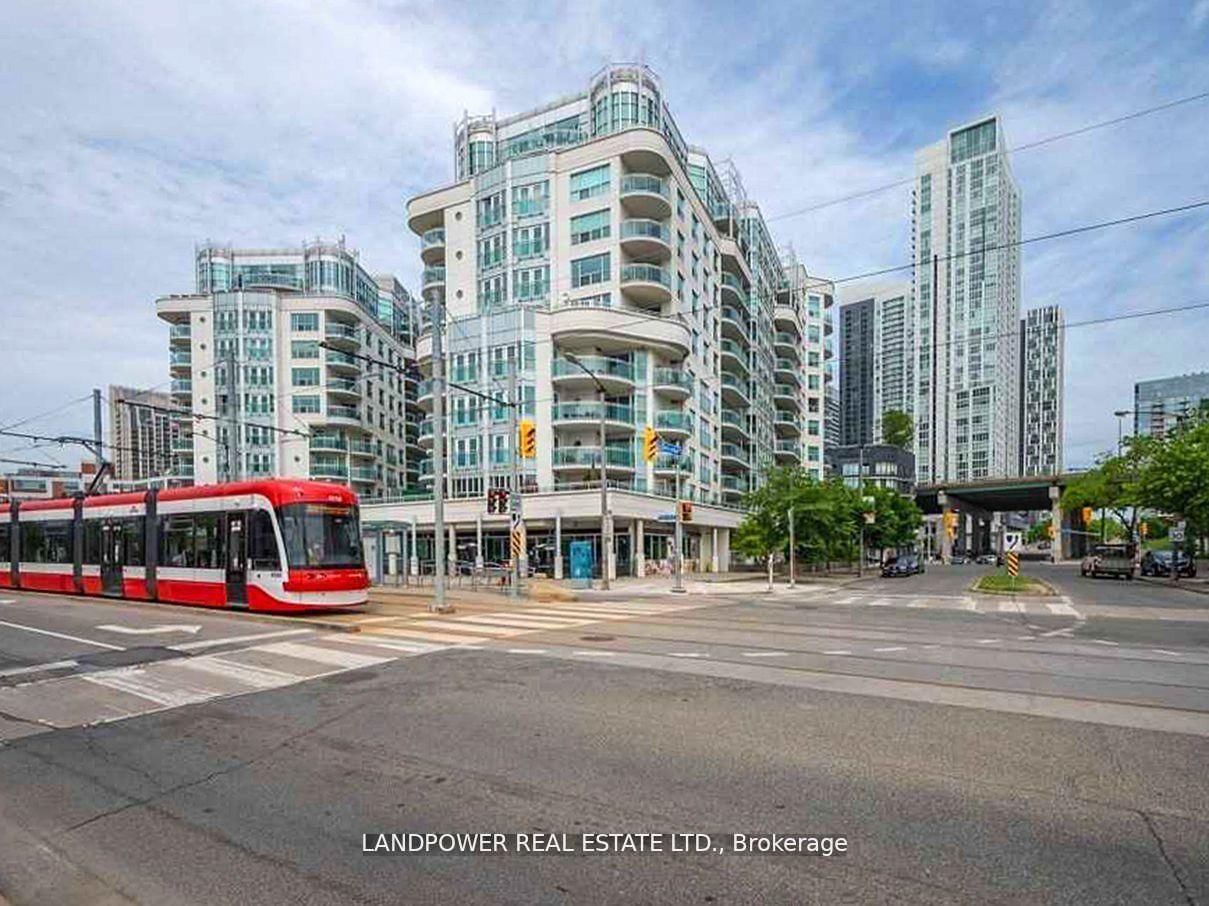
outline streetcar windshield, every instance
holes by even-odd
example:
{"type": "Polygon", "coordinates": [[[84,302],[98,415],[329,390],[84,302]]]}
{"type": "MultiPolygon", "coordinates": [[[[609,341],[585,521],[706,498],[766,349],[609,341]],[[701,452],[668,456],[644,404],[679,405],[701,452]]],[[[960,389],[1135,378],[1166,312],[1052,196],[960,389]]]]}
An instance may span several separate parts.
{"type": "Polygon", "coordinates": [[[280,511],[281,523],[289,566],[294,568],[317,567],[362,567],[364,563],[358,511],[354,505],[305,503],[284,505],[280,511]]]}

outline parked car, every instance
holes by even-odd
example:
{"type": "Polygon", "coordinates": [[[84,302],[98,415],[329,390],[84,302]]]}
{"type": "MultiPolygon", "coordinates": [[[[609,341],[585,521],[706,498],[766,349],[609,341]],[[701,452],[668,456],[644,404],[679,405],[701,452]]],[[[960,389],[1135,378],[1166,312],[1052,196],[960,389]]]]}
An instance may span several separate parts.
{"type": "Polygon", "coordinates": [[[926,571],[922,558],[915,554],[904,554],[886,561],[882,567],[881,575],[886,578],[903,577],[915,574],[922,574],[926,571]]]}
{"type": "MultiPolygon", "coordinates": [[[[1141,560],[1140,573],[1144,576],[1170,576],[1172,572],[1173,551],[1168,550],[1147,551],[1141,560]]],[[[1185,551],[1180,551],[1176,560],[1178,575],[1184,577],[1196,577],[1196,562],[1185,551]]]]}
{"type": "Polygon", "coordinates": [[[985,553],[978,556],[975,562],[981,565],[997,565],[998,558],[995,554],[989,553],[985,553]]]}
{"type": "Polygon", "coordinates": [[[1122,577],[1131,581],[1134,577],[1136,549],[1133,544],[1098,544],[1081,562],[1081,576],[1096,578],[1101,576],[1122,577]]]}
{"type": "Polygon", "coordinates": [[[950,558],[950,563],[953,565],[964,565],[969,561],[965,554],[955,553],[950,558]]]}

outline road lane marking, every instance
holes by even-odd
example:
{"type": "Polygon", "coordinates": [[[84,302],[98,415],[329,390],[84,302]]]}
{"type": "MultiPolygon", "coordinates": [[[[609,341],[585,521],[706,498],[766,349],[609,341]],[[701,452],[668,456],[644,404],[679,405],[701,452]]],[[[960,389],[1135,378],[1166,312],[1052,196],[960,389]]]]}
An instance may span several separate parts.
{"type": "Polygon", "coordinates": [[[1040,636],[1044,637],[1067,636],[1072,635],[1074,627],[1065,627],[1063,628],[1042,632],[1040,636]]]}
{"type": "Polygon", "coordinates": [[[926,599],[916,598],[917,599],[912,599],[908,605],[909,608],[923,608],[927,607],[927,603],[926,599]]]}
{"type": "Polygon", "coordinates": [[[698,652],[672,652],[668,656],[680,658],[701,658],[705,657],[705,654],[698,652]]]}
{"type": "Polygon", "coordinates": [[[609,651],[587,650],[579,650],[571,652],[574,655],[589,657],[609,657],[613,656],[618,652],[609,651]]]}
{"type": "Polygon", "coordinates": [[[890,652],[894,652],[908,650],[903,646],[891,646],[889,647],[883,647],[875,648],[874,651],[879,653],[890,652]]]}
{"type": "MultiPolygon", "coordinates": [[[[507,653],[514,654],[544,654],[548,650],[544,648],[513,648],[507,649],[507,653]]],[[[579,654],[583,652],[575,652],[579,654]]]]}
{"type": "Polygon", "coordinates": [[[1020,636],[1016,636],[1016,640],[1029,641],[1035,640],[1035,637],[1031,635],[1024,635],[1020,636]]]}
{"type": "Polygon", "coordinates": [[[742,656],[751,658],[774,657],[781,657],[788,656],[788,652],[774,651],[750,651],[748,652],[743,652],[742,656]]]}
{"type": "Polygon", "coordinates": [[[872,607],[879,606],[890,606],[891,602],[884,598],[878,598],[868,602],[868,606],[872,607]]]}
{"type": "Polygon", "coordinates": [[[1100,639],[1092,639],[1093,643],[1117,647],[1119,643],[1112,641],[1100,639]]]}
{"type": "Polygon", "coordinates": [[[487,625],[480,623],[456,622],[449,620],[431,619],[415,624],[427,631],[428,626],[439,629],[460,631],[468,633],[473,632],[483,635],[504,636],[511,636],[521,634],[528,631],[533,631],[533,627],[523,628],[515,626],[501,626],[487,625]]]}
{"type": "Polygon", "coordinates": [[[822,653],[828,655],[848,655],[852,654],[850,650],[827,650],[822,653]]]}
{"type": "Polygon", "coordinates": [[[1150,649],[1153,653],[1157,653],[1172,656],[1180,656],[1180,652],[1171,651],[1163,649],[1150,649]]]}
{"type": "Polygon", "coordinates": [[[458,618],[457,622],[479,625],[491,625],[518,628],[550,629],[565,628],[584,625],[587,621],[581,618],[574,618],[538,616],[523,616],[519,615],[477,615],[458,618]]]}
{"type": "MultiPolygon", "coordinates": [[[[392,628],[377,629],[370,633],[363,634],[368,638],[380,636],[386,636],[428,642],[452,643],[473,642],[484,641],[481,637],[466,635],[456,635],[451,633],[431,632],[407,628],[392,628]]],[[[468,625],[461,628],[469,629],[468,625]]]]}
{"type": "Polygon", "coordinates": [[[17,603],[15,599],[0,599],[0,605],[16,604],[17,603]]]}
{"type": "Polygon", "coordinates": [[[57,632],[5,621],[0,621],[0,626],[16,629],[98,647],[113,650],[122,651],[126,650],[123,646],[92,640],[57,632]]]}
{"type": "Polygon", "coordinates": [[[990,644],[994,644],[999,642],[1001,640],[995,639],[981,639],[976,642],[981,645],[990,644]]]}
{"type": "Polygon", "coordinates": [[[218,656],[212,655],[188,660],[179,665],[179,669],[215,675],[257,689],[272,689],[300,682],[304,677],[291,673],[271,668],[225,660],[218,656]]]}
{"type": "Polygon", "coordinates": [[[163,707],[174,708],[208,700],[221,694],[218,690],[184,683],[141,668],[130,668],[109,672],[83,675],[78,678],[83,681],[130,694],[153,702],[163,707]]]}
{"type": "Polygon", "coordinates": [[[1080,613],[1067,601],[1059,603],[1053,603],[1045,602],[1047,609],[1053,614],[1079,617],[1080,613]]]}
{"type": "Polygon", "coordinates": [[[277,654],[348,669],[356,669],[384,663],[391,659],[381,657],[334,650],[295,642],[281,642],[255,647],[248,650],[277,654]]]}
{"type": "Polygon", "coordinates": [[[79,666],[78,661],[70,659],[22,667],[0,670],[0,677],[24,675],[40,672],[79,666]]]}
{"type": "Polygon", "coordinates": [[[246,642],[272,638],[280,638],[289,636],[308,635],[314,634],[314,630],[306,629],[292,629],[270,632],[212,639],[201,640],[168,646],[171,650],[180,651],[191,651],[220,646],[225,644],[246,642]]]}
{"type": "Polygon", "coordinates": [[[202,625],[194,624],[179,624],[159,625],[147,627],[133,627],[109,624],[95,626],[95,629],[112,633],[134,635],[145,635],[182,632],[194,635],[202,629],[202,625]]]}
{"type": "Polygon", "coordinates": [[[1018,613],[1023,612],[1023,609],[1019,602],[1014,601],[1000,601],[998,607],[999,612],[1018,613]]]}

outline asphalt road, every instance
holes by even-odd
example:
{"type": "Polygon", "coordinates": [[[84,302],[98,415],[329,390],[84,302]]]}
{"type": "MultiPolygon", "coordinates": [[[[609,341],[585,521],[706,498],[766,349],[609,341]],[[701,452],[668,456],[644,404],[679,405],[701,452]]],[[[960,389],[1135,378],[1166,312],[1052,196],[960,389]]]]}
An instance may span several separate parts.
{"type": "MultiPolygon", "coordinates": [[[[1189,604],[1183,622],[1084,615],[1097,598],[1069,594],[1038,608],[968,595],[975,568],[958,567],[908,579],[765,595],[500,609],[502,614],[369,625],[359,634],[247,637],[292,629],[202,612],[36,598],[0,605],[0,620],[98,642],[119,638],[97,626],[205,625],[196,632],[155,632],[115,655],[137,659],[133,674],[162,680],[120,689],[165,696],[162,708],[93,725],[28,728],[36,716],[11,721],[24,730],[0,743],[0,892],[16,903],[233,903],[1024,902],[1185,904],[1209,901],[1209,647],[1183,632],[1204,615],[1189,604]],[[382,832],[540,832],[701,832],[726,850],[732,833],[840,834],[850,842],[845,855],[645,854],[367,854],[361,835],[382,832]],[[328,675],[174,705],[164,682],[189,668],[250,682],[303,673],[307,657],[330,663],[328,675]],[[1134,622],[1149,623],[1163,643],[1118,641],[1088,633],[1134,622]],[[355,665],[372,650],[390,653],[371,665],[355,665]],[[214,643],[192,650],[177,638],[214,643]]],[[[0,690],[25,708],[56,706],[86,671],[113,695],[115,669],[92,666],[87,644],[0,625],[4,664],[36,667],[45,658],[83,662],[0,690]],[[53,686],[64,692],[29,703],[30,692],[53,686]]],[[[1150,607],[1163,614],[1177,606],[1161,596],[1150,607]]]]}

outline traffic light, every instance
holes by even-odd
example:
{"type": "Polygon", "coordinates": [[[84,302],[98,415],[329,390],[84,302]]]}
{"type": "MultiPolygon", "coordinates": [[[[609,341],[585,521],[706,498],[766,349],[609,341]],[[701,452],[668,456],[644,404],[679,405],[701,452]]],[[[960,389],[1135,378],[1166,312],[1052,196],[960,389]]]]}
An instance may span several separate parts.
{"type": "Polygon", "coordinates": [[[510,493],[508,489],[504,488],[490,488],[487,493],[487,513],[497,515],[507,514],[509,511],[509,501],[510,493]]]}
{"type": "Polygon", "coordinates": [[[1092,507],[1083,507],[1081,511],[1082,523],[1085,528],[1091,525],[1094,513],[1092,507]]]}
{"type": "Polygon", "coordinates": [[[520,421],[518,429],[518,437],[519,449],[521,457],[528,459],[536,457],[536,429],[535,422],[531,419],[524,419],[520,421]]]}
{"type": "Polygon", "coordinates": [[[643,441],[643,453],[645,461],[652,462],[656,459],[659,451],[659,438],[657,432],[650,426],[646,426],[644,430],[643,441]]]}
{"type": "Polygon", "coordinates": [[[1057,533],[1056,528],[1051,521],[1046,527],[1048,537],[1052,540],[1056,539],[1057,533]]]}
{"type": "Polygon", "coordinates": [[[1139,533],[1142,538],[1147,538],[1149,531],[1149,527],[1147,522],[1144,521],[1139,524],[1139,533]]]}
{"type": "Polygon", "coordinates": [[[693,505],[691,501],[679,501],[679,509],[680,519],[682,523],[692,521],[693,505]]]}

